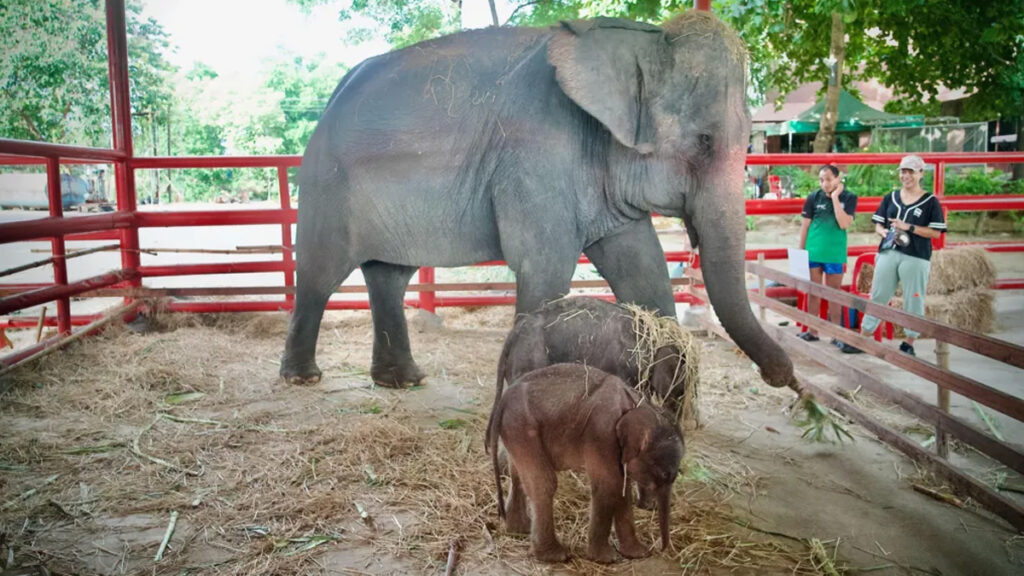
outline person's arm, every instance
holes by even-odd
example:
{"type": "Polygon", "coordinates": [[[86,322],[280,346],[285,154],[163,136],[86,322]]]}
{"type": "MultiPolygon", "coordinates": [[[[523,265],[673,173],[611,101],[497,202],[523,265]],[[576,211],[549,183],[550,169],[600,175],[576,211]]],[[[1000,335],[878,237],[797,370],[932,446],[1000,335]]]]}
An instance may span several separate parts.
{"type": "Polygon", "coordinates": [[[802,219],[798,248],[802,250],[806,250],[806,243],[809,227],[814,214],[814,197],[817,192],[812,192],[805,200],[803,208],[801,213],[802,219]]]}
{"type": "Polygon", "coordinates": [[[893,225],[900,229],[919,236],[930,239],[937,238],[946,231],[946,225],[942,208],[937,198],[933,197],[929,204],[930,212],[929,222],[928,226],[914,226],[901,221],[894,221],[893,225]]]}
{"type": "Polygon", "coordinates": [[[901,220],[893,220],[892,225],[896,228],[922,237],[931,239],[941,236],[942,231],[928,227],[911,225],[901,220]]]}
{"type": "Polygon", "coordinates": [[[811,219],[806,217],[802,217],[801,230],[800,229],[799,243],[798,248],[802,250],[806,250],[806,242],[811,219]]]}
{"type": "Polygon", "coordinates": [[[875,233],[884,238],[888,232],[888,220],[886,216],[888,213],[888,206],[890,194],[885,195],[880,203],[878,208],[872,217],[872,220],[875,224],[875,233]]]}
{"type": "MultiPolygon", "coordinates": [[[[840,182],[837,187],[830,196],[833,206],[833,210],[838,226],[845,231],[853,222],[853,215],[847,211],[847,207],[840,201],[840,197],[844,189],[844,185],[840,182]]],[[[853,212],[855,212],[855,199],[854,204],[853,212]]]]}

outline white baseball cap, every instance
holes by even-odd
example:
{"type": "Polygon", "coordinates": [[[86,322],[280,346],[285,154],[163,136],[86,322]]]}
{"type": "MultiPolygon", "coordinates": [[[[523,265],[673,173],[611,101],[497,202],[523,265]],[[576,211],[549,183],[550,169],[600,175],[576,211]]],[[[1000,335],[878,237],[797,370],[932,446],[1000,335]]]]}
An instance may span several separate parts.
{"type": "Polygon", "coordinates": [[[910,169],[919,172],[924,171],[925,167],[925,163],[922,158],[916,155],[907,155],[900,160],[899,169],[910,169]]]}

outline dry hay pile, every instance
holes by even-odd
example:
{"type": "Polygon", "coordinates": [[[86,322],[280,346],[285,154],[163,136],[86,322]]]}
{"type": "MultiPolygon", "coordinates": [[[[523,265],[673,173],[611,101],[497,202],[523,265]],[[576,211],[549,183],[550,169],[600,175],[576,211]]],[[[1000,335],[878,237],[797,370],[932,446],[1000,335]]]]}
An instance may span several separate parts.
{"type": "MultiPolygon", "coordinates": [[[[13,373],[0,409],[0,529],[19,564],[44,563],[52,573],[131,573],[235,575],[287,575],[322,572],[325,567],[345,573],[435,573],[443,568],[453,544],[459,549],[459,568],[464,574],[510,570],[522,574],[546,574],[550,569],[529,559],[527,538],[497,529],[493,477],[481,443],[490,388],[477,383],[472,375],[491,371],[501,346],[500,334],[480,338],[487,331],[449,330],[412,339],[421,358],[446,359],[446,349],[458,351],[477,341],[482,359],[477,366],[449,366],[448,375],[465,383],[439,402],[466,406],[444,421],[424,404],[451,382],[428,384],[426,389],[396,391],[370,388],[367,375],[369,315],[352,313],[324,323],[319,352],[326,379],[319,387],[287,387],[275,376],[287,321],[285,314],[161,317],[142,335],[119,326],[13,373]],[[173,511],[181,514],[164,558],[158,565],[153,559],[173,511]]],[[[671,546],[659,559],[692,574],[759,566],[770,572],[814,574],[807,551],[737,527],[727,502],[754,479],[727,449],[701,445],[699,437],[690,441],[689,474],[675,485],[671,546]]],[[[589,492],[582,478],[564,474],[557,506],[559,535],[577,557],[567,568],[587,574],[644,571],[637,562],[602,567],[577,558],[585,549],[589,492]]],[[[657,521],[652,513],[637,510],[638,531],[647,542],[657,542],[657,521]]]]}
{"type": "MultiPolygon", "coordinates": [[[[993,305],[994,296],[989,288],[996,282],[996,268],[983,248],[959,247],[935,251],[932,255],[925,310],[926,317],[972,332],[988,332],[993,329],[995,317],[993,305]]],[[[870,293],[874,270],[873,266],[865,265],[858,280],[857,290],[863,293],[870,293]]],[[[898,289],[890,305],[896,308],[902,308],[902,289],[898,289]]],[[[898,328],[898,338],[904,334],[902,328],[898,328]]]]}
{"type": "Polygon", "coordinates": [[[694,337],[686,330],[682,328],[676,318],[658,316],[638,306],[626,304],[625,308],[633,315],[633,330],[637,339],[637,346],[632,352],[632,357],[638,368],[638,388],[659,405],[664,403],[664,397],[660,397],[650,386],[650,376],[658,349],[664,346],[674,346],[681,352],[676,358],[673,382],[682,382],[686,385],[680,411],[676,416],[682,421],[684,430],[696,430],[700,424],[700,418],[697,401],[700,384],[700,348],[694,337]]]}

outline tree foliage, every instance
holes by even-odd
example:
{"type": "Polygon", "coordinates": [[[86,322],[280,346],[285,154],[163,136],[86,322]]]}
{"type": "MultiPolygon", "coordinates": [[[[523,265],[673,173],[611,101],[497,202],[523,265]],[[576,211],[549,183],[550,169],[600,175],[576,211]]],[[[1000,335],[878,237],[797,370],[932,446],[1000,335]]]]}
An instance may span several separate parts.
{"type": "Polygon", "coordinates": [[[917,0],[718,0],[712,3],[715,12],[739,31],[751,50],[753,77],[762,95],[774,87],[781,97],[803,82],[825,80],[828,76],[829,37],[831,12],[841,12],[847,35],[847,81],[876,79],[894,90],[894,109],[919,110],[933,99],[941,87],[977,92],[988,113],[1021,114],[1024,76],[1024,0],[1008,0],[1001,2],[976,2],[972,0],[951,0],[944,2],[924,2],[917,0]]]}
{"type": "MultiPolygon", "coordinates": [[[[97,146],[110,146],[109,80],[107,73],[105,16],[102,2],[98,0],[7,0],[0,4],[0,58],[0,90],[6,104],[0,110],[0,134],[12,138],[97,146]]],[[[141,3],[128,2],[126,12],[129,41],[128,47],[133,111],[145,110],[167,99],[171,92],[167,81],[172,69],[162,55],[167,46],[167,36],[157,22],[140,18],[141,3]]]]}
{"type": "MultiPolygon", "coordinates": [[[[344,21],[362,17],[374,23],[373,27],[357,27],[349,34],[349,40],[356,44],[380,34],[392,48],[401,48],[431,38],[458,31],[460,27],[460,0],[352,0],[350,6],[339,10],[339,19],[344,21]]],[[[292,3],[307,9],[320,5],[329,4],[333,0],[288,0],[292,3]]]]}

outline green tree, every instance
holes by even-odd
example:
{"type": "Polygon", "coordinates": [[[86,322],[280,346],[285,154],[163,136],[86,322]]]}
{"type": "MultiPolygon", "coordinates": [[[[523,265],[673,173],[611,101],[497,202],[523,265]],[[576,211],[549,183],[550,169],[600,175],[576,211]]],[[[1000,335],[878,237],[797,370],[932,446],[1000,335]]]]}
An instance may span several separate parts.
{"type": "Polygon", "coordinates": [[[281,138],[277,153],[288,154],[302,153],[334,89],[346,71],[343,65],[327,63],[322,54],[316,59],[305,59],[299,56],[289,56],[281,58],[272,65],[265,83],[265,88],[279,95],[279,114],[276,119],[268,119],[267,132],[281,138]]]}
{"type": "MultiPolygon", "coordinates": [[[[95,146],[110,146],[110,113],[106,50],[106,28],[103,4],[100,0],[7,0],[0,4],[0,79],[0,91],[5,101],[0,110],[0,135],[11,138],[95,146]]],[[[173,70],[162,56],[168,45],[166,34],[155,21],[141,19],[141,2],[131,0],[126,7],[132,110],[136,112],[152,109],[167,100],[171,93],[168,81],[173,70]]]]}
{"type": "Polygon", "coordinates": [[[716,0],[712,10],[738,30],[751,50],[753,79],[760,94],[776,88],[780,100],[791,90],[803,82],[827,80],[830,72],[827,60],[831,50],[832,13],[840,14],[845,31],[846,81],[876,79],[895,91],[890,110],[921,111],[931,103],[933,113],[939,109],[933,98],[941,87],[977,92],[986,113],[1019,116],[1024,105],[1024,61],[1024,0],[1008,0],[1003,2],[886,0],[716,0]]]}
{"type": "MultiPolygon", "coordinates": [[[[358,28],[352,31],[349,40],[356,43],[377,35],[381,36],[394,48],[401,48],[422,41],[460,30],[460,0],[352,0],[350,6],[339,10],[339,19],[344,21],[359,16],[367,18],[376,24],[375,28],[358,28]]],[[[333,0],[288,0],[293,3],[307,9],[320,5],[329,4],[333,0]]]]}

